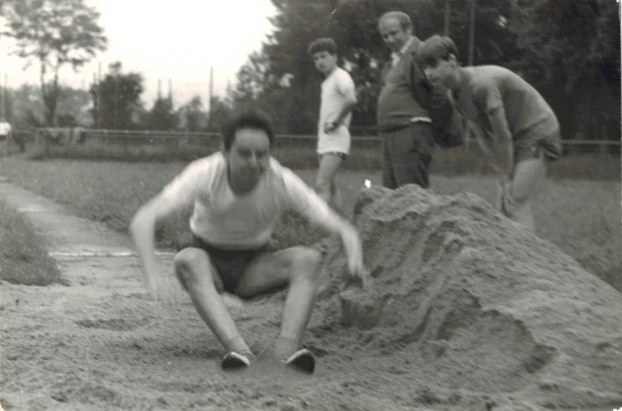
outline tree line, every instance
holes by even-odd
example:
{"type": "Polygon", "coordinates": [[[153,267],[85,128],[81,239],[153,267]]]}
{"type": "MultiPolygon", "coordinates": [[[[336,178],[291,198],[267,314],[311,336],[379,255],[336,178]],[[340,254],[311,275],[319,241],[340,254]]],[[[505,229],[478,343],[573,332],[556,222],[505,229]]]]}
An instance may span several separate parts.
{"type": "MultiPolygon", "coordinates": [[[[307,45],[317,37],[332,37],[339,46],[340,64],[350,72],[356,84],[358,101],[353,117],[353,128],[373,132],[381,66],[390,56],[377,31],[377,19],[388,10],[402,10],[411,16],[415,33],[421,39],[446,32],[454,39],[459,49],[462,64],[466,65],[471,53],[474,65],[493,64],[504,66],[516,71],[539,90],[551,105],[559,118],[564,139],[620,139],[620,32],[619,7],[614,0],[315,0],[271,0],[277,12],[271,20],[274,30],[238,71],[236,83],[223,98],[214,98],[210,103],[209,114],[198,95],[176,109],[170,97],[160,95],[149,111],[139,101],[144,88],[141,73],[124,73],[120,62],[111,65],[108,74],[90,87],[88,94],[91,99],[91,125],[98,128],[216,130],[233,110],[249,104],[258,104],[272,114],[279,133],[313,134],[316,130],[321,78],[307,52],[307,45]],[[469,48],[471,28],[474,36],[472,52],[469,48]]],[[[3,11],[9,30],[4,33],[19,41],[18,55],[41,66],[41,97],[45,107],[44,124],[57,124],[63,117],[56,115],[64,90],[58,83],[58,68],[65,64],[78,68],[106,47],[106,37],[97,23],[98,12],[81,0],[5,0],[3,11]],[[45,30],[33,30],[34,25],[43,21],[45,30]]]]}
{"type": "Polygon", "coordinates": [[[613,0],[368,0],[346,1],[327,0],[310,2],[302,0],[271,0],[278,12],[272,20],[275,30],[239,71],[237,84],[232,94],[234,105],[258,101],[278,116],[281,131],[301,133],[314,133],[317,116],[321,78],[306,53],[308,43],[317,37],[331,37],[337,42],[343,66],[349,70],[356,84],[359,103],[354,111],[353,126],[374,126],[381,65],[389,58],[389,51],[383,44],[377,30],[377,19],[388,10],[400,10],[409,14],[413,22],[415,35],[423,40],[434,34],[449,34],[457,44],[463,66],[468,63],[471,2],[475,1],[473,24],[473,65],[493,64],[504,66],[517,72],[538,89],[549,102],[559,118],[564,138],[620,139],[620,32],[619,5],[613,0]]]}

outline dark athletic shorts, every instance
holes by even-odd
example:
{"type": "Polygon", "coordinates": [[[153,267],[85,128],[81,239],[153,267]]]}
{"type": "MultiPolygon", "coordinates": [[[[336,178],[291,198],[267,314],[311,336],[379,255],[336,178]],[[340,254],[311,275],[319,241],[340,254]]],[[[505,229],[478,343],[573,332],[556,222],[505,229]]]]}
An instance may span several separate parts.
{"type": "Polygon", "coordinates": [[[267,254],[272,254],[277,250],[269,243],[255,249],[243,250],[229,250],[218,248],[205,242],[193,234],[187,234],[181,237],[177,251],[178,252],[185,248],[193,247],[202,249],[209,255],[211,263],[217,271],[222,281],[224,289],[227,293],[235,294],[241,279],[247,267],[258,258],[267,254]]]}

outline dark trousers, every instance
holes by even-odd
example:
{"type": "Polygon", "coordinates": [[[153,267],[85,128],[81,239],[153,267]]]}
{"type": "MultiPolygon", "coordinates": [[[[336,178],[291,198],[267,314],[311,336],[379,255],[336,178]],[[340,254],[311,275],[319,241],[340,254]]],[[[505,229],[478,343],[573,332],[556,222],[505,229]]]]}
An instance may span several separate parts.
{"type": "Polygon", "coordinates": [[[406,184],[417,184],[423,188],[429,188],[429,169],[432,159],[432,152],[434,145],[433,127],[430,123],[418,122],[395,130],[380,132],[383,146],[383,186],[393,189],[406,184]]]}

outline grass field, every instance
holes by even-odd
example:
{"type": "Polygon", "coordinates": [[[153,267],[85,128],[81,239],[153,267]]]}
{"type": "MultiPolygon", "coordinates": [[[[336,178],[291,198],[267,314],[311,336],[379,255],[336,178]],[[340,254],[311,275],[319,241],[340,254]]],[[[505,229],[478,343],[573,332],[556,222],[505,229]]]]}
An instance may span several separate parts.
{"type": "MultiPolygon", "coordinates": [[[[7,158],[0,165],[0,174],[7,176],[15,183],[71,207],[78,215],[105,223],[113,229],[126,232],[130,220],[137,208],[154,195],[185,167],[185,163],[152,163],[101,162],[73,160],[28,161],[16,158],[7,158]]],[[[599,181],[555,178],[548,181],[536,202],[535,209],[539,235],[555,244],[585,267],[622,291],[622,243],[620,229],[621,214],[620,181],[599,181]]],[[[452,194],[465,191],[474,193],[489,201],[494,200],[495,182],[488,177],[474,176],[449,177],[433,174],[432,189],[441,194],[452,194]]],[[[300,243],[309,244],[318,240],[322,235],[311,229],[292,216],[286,216],[280,223],[275,237],[280,246],[285,246],[300,243]]],[[[351,209],[357,193],[367,178],[374,184],[380,184],[379,172],[344,171],[339,178],[347,208],[351,209]]],[[[187,212],[174,217],[157,231],[159,246],[170,247],[175,246],[178,234],[186,229],[187,212]]],[[[313,183],[315,170],[297,170],[305,182],[313,183]]]]}
{"type": "Polygon", "coordinates": [[[61,274],[54,260],[48,256],[45,240],[38,235],[25,217],[2,201],[0,201],[0,280],[15,284],[34,285],[44,286],[53,283],[62,283],[61,274]]]}
{"type": "MultiPolygon", "coordinates": [[[[155,140],[147,134],[130,138],[121,133],[115,136],[111,135],[105,138],[98,136],[88,138],[80,144],[50,144],[46,146],[29,144],[27,156],[34,158],[53,158],[80,159],[94,161],[132,161],[136,162],[157,161],[189,161],[198,156],[204,156],[218,149],[220,142],[219,138],[203,139],[167,139],[155,140]]],[[[608,154],[584,151],[591,147],[581,147],[582,152],[577,152],[577,146],[566,146],[564,156],[558,160],[549,164],[549,175],[554,178],[594,179],[612,181],[620,181],[621,169],[619,147],[609,147],[608,154]]],[[[476,143],[470,142],[465,145],[450,149],[436,148],[431,169],[433,173],[444,176],[469,175],[486,175],[489,171],[487,164],[482,161],[482,151],[476,143]]],[[[286,166],[299,169],[317,167],[316,140],[307,136],[277,136],[273,155],[286,166]]],[[[350,158],[343,164],[344,168],[354,171],[381,170],[381,146],[379,141],[353,138],[350,158]]]]}

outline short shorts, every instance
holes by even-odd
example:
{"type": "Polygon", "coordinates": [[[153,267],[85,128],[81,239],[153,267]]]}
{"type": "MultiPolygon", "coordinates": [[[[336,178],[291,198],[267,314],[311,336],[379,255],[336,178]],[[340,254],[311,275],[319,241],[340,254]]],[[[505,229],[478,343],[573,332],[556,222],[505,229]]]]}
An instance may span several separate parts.
{"type": "Polygon", "coordinates": [[[318,154],[320,158],[325,155],[329,154],[331,155],[335,155],[339,156],[342,160],[346,160],[348,154],[342,152],[338,152],[334,151],[336,152],[328,152],[320,153],[318,154]]]}
{"type": "Polygon", "coordinates": [[[557,160],[562,154],[562,148],[560,131],[558,129],[557,131],[545,137],[539,137],[525,136],[517,139],[514,143],[514,152],[515,163],[538,158],[543,155],[550,161],[557,160]]]}
{"type": "Polygon", "coordinates": [[[217,271],[222,281],[224,290],[229,293],[235,294],[237,290],[243,275],[248,266],[259,258],[267,254],[272,254],[277,250],[269,243],[255,249],[241,250],[229,250],[219,248],[205,242],[192,233],[188,233],[181,237],[177,250],[178,252],[186,248],[192,247],[199,248],[205,251],[208,255],[212,264],[217,271]]]}

